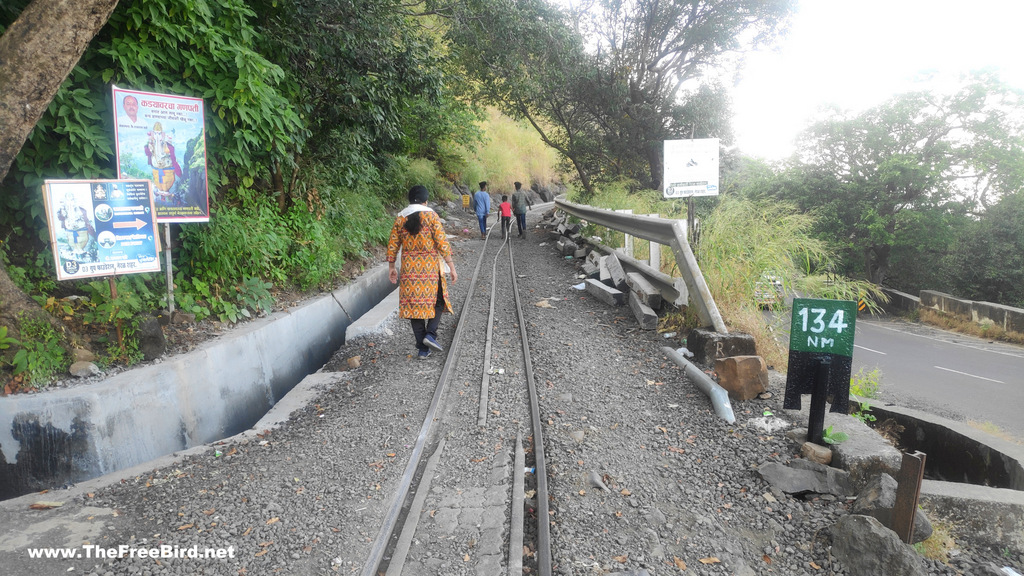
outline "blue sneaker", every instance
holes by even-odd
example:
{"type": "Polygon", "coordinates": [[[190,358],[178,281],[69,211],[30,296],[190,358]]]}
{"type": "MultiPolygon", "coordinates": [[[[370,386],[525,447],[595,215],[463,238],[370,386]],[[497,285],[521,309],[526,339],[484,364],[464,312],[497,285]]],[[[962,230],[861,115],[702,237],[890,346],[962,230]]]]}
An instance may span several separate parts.
{"type": "Polygon", "coordinates": [[[435,338],[428,334],[422,339],[422,344],[438,352],[443,352],[443,349],[440,345],[435,338]]]}
{"type": "Polygon", "coordinates": [[[418,351],[418,359],[422,360],[426,359],[430,356],[431,352],[431,350],[427,349],[422,349],[418,351]]]}

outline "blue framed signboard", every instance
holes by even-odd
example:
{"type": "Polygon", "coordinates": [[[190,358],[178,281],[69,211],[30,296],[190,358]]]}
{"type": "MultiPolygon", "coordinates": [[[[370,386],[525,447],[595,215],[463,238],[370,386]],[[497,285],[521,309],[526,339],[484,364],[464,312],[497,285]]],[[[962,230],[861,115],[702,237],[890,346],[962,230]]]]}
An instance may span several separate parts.
{"type": "Polygon", "coordinates": [[[58,280],[63,280],[160,271],[159,253],[160,244],[156,229],[155,213],[150,180],[45,180],[43,188],[44,202],[58,280]]]}

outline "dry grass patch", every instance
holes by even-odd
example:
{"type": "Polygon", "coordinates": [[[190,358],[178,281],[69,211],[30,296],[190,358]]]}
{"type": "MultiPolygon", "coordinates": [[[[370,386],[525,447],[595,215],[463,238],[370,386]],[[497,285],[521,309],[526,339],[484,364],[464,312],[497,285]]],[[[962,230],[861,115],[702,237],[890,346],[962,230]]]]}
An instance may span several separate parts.
{"type": "Polygon", "coordinates": [[[991,322],[977,323],[952,316],[930,308],[920,308],[919,313],[919,321],[944,329],[974,336],[985,339],[1007,342],[1024,345],[1024,334],[1014,331],[1007,331],[991,322]]]}
{"type": "Polygon", "coordinates": [[[922,542],[914,544],[914,548],[923,556],[928,559],[941,562],[945,564],[949,564],[949,552],[957,547],[952,536],[952,525],[946,522],[940,521],[932,521],[933,532],[929,538],[922,542]]]}
{"type": "Polygon", "coordinates": [[[968,419],[967,424],[971,427],[1002,440],[1020,445],[1024,445],[1024,442],[1023,442],[1000,429],[998,426],[991,422],[979,422],[968,419]]]}

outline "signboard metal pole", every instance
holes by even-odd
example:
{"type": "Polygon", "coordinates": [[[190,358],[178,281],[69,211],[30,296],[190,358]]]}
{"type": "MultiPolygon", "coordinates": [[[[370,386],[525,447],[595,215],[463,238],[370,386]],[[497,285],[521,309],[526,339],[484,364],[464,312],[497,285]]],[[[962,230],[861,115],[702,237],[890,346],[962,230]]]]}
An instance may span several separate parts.
{"type": "Polygon", "coordinates": [[[173,314],[175,310],[173,283],[172,258],[171,249],[170,224],[166,222],[163,226],[165,233],[165,251],[166,273],[167,290],[168,294],[167,300],[168,312],[173,314]]]}
{"type": "Polygon", "coordinates": [[[693,196],[687,197],[687,240],[692,246],[694,242],[695,214],[695,200],[693,196]]]}
{"type": "MultiPolygon", "coordinates": [[[[112,276],[107,277],[112,301],[117,301],[118,295],[115,278],[112,276]]],[[[118,339],[118,343],[122,350],[124,349],[123,335],[121,325],[121,320],[119,319],[115,322],[115,326],[118,339]]]]}

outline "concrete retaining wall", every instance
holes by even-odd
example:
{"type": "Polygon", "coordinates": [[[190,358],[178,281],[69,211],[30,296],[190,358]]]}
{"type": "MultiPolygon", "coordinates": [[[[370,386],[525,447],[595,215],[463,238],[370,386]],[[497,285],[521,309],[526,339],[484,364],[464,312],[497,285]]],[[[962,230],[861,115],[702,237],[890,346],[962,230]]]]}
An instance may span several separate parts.
{"type": "Polygon", "coordinates": [[[882,290],[889,298],[889,302],[882,305],[886,312],[893,314],[905,313],[917,310],[920,306],[920,298],[903,292],[887,288],[882,288],[882,290]]]}
{"type": "Polygon", "coordinates": [[[986,302],[979,302],[961,299],[944,293],[926,290],[920,292],[920,306],[937,310],[960,318],[978,323],[984,323],[989,322],[1006,330],[1024,333],[1024,309],[986,302]]]}
{"type": "Polygon", "coordinates": [[[186,354],[127,371],[92,385],[0,398],[0,499],[91,478],[151,460],[160,456],[236,434],[257,422],[272,406],[308,374],[317,371],[343,343],[347,326],[385,297],[395,287],[388,281],[386,265],[382,265],[328,296],[249,323],[186,354]]]}

